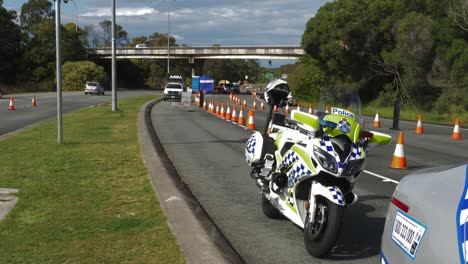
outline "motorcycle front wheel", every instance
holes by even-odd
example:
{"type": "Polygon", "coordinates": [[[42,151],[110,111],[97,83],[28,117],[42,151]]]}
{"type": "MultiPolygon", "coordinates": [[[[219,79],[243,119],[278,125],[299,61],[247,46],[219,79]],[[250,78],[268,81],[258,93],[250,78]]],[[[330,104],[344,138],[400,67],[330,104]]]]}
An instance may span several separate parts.
{"type": "Polygon", "coordinates": [[[319,195],[316,200],[315,220],[314,223],[309,223],[309,214],[306,216],[304,232],[304,241],[306,249],[312,256],[321,257],[325,255],[334,245],[338,236],[342,221],[344,207],[338,205],[319,195]]]}

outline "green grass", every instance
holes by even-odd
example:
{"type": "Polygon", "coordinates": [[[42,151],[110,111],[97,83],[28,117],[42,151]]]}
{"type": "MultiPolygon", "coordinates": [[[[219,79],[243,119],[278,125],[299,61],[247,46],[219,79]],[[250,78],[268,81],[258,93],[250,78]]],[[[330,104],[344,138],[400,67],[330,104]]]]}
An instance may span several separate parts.
{"type": "Polygon", "coordinates": [[[156,198],[142,160],[137,134],[137,113],[143,103],[155,98],[155,95],[119,100],[119,112],[112,112],[110,105],[102,105],[78,111],[63,117],[63,144],[57,145],[57,127],[56,120],[45,121],[12,137],[0,141],[0,187],[20,189],[18,204],[0,224],[0,263],[61,263],[65,262],[94,263],[184,263],[185,260],[156,198]]]}
{"type": "MultiPolygon", "coordinates": [[[[455,119],[458,117],[460,120],[462,126],[468,124],[468,112],[463,112],[451,111],[447,113],[443,114],[437,114],[433,112],[423,111],[418,112],[417,110],[411,107],[403,106],[402,105],[400,113],[400,119],[417,121],[418,117],[418,114],[421,114],[424,122],[429,122],[445,124],[450,125],[454,125],[455,119]]],[[[380,118],[381,117],[393,119],[393,107],[377,107],[371,104],[362,107],[362,115],[373,116],[376,114],[378,110],[380,118]]]]}

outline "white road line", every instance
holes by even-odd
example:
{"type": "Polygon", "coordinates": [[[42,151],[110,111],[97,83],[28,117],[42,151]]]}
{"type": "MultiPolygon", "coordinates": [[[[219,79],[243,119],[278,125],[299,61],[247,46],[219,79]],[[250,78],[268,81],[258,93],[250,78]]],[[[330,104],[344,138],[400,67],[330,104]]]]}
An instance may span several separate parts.
{"type": "Polygon", "coordinates": [[[383,179],[383,182],[391,182],[397,184],[400,182],[394,180],[378,174],[365,170],[363,172],[375,177],[383,179]]]}

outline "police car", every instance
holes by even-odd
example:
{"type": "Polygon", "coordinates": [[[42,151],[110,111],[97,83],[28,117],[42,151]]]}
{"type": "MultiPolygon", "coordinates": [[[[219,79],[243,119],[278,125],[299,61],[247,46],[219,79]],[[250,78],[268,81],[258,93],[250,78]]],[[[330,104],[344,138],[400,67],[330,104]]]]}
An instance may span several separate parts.
{"type": "Polygon", "coordinates": [[[426,170],[406,177],[399,183],[393,195],[388,211],[381,243],[381,264],[406,263],[466,263],[468,259],[467,255],[468,245],[468,163],[464,165],[426,170]]]}

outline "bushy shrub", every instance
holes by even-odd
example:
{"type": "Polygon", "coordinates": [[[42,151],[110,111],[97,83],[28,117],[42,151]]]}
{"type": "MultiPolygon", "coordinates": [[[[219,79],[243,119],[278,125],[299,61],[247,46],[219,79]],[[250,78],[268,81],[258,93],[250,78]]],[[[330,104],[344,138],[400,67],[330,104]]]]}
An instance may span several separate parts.
{"type": "Polygon", "coordinates": [[[78,62],[66,62],[62,67],[62,81],[63,91],[79,91],[84,90],[87,81],[98,81],[104,84],[105,78],[104,68],[95,64],[94,62],[88,61],[80,61],[78,62]]]}

